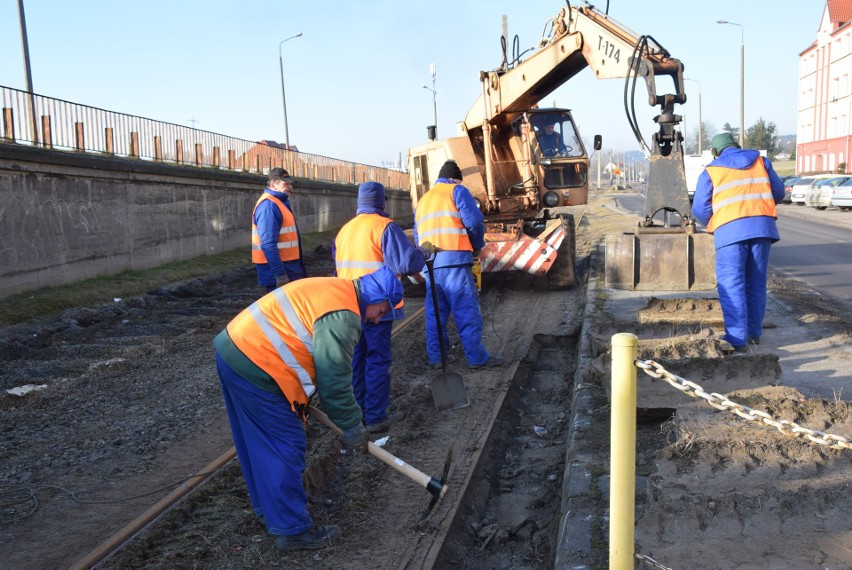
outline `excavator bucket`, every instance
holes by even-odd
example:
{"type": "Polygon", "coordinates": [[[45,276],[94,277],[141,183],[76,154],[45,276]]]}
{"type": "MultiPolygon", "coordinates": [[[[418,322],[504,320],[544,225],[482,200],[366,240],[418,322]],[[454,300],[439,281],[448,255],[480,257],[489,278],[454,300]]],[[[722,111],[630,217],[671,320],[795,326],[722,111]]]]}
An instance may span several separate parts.
{"type": "Polygon", "coordinates": [[[682,231],[667,233],[647,233],[643,227],[638,233],[606,236],[605,286],[610,288],[643,291],[681,291],[714,289],[716,285],[715,268],[715,253],[712,236],[705,233],[689,233],[682,231]]]}
{"type": "Polygon", "coordinates": [[[654,152],[650,157],[649,180],[645,202],[645,221],[639,224],[637,233],[606,236],[605,286],[616,289],[672,291],[705,290],[716,288],[715,263],[715,252],[712,235],[696,231],[694,223],[690,221],[690,205],[686,185],[682,153],[677,144],[667,156],[654,152]],[[654,226],[653,219],[661,211],[666,218],[665,226],[654,226]],[[673,226],[668,224],[669,214],[676,214],[681,225],[673,226]]]}

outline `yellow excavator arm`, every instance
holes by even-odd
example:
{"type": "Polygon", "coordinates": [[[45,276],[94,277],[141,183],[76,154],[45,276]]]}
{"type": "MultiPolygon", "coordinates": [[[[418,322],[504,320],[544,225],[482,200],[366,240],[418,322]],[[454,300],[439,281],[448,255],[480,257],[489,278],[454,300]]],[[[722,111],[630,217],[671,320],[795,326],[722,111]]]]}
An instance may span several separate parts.
{"type": "MultiPolygon", "coordinates": [[[[654,214],[660,211],[679,213],[683,223],[689,223],[690,211],[682,155],[682,135],[675,129],[683,118],[675,113],[675,105],[686,103],[682,63],[673,57],[651,37],[638,35],[591,6],[564,7],[551,21],[549,37],[543,38],[538,48],[532,55],[510,67],[506,65],[493,71],[481,72],[482,92],[465,117],[462,127],[470,136],[480,130],[486,132],[507,128],[518,115],[534,107],[542,100],[588,66],[598,79],[626,78],[627,82],[641,78],[646,86],[649,106],[660,106],[660,114],[655,118],[658,128],[649,147],[642,138],[635,120],[630,113],[630,105],[625,104],[629,122],[638,141],[650,162],[649,184],[645,208],[646,224],[651,225],[654,214]],[[671,77],[674,93],[657,94],[657,76],[671,77]]],[[[487,146],[491,137],[484,133],[484,141],[487,146]]]]}

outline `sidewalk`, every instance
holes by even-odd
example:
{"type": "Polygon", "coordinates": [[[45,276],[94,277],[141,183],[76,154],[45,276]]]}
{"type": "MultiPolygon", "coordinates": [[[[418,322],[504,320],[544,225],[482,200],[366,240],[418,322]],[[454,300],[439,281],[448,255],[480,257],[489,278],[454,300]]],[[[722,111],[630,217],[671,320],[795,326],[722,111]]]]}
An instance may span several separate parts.
{"type": "MultiPolygon", "coordinates": [[[[845,405],[846,417],[831,415],[831,409],[852,400],[852,348],[847,315],[836,304],[794,281],[772,278],[763,340],[742,356],[723,356],[716,291],[668,292],[638,292],[603,288],[603,246],[593,252],[574,388],[571,425],[573,429],[568,444],[556,568],[592,568],[606,565],[609,497],[609,408],[606,396],[609,370],[608,344],[613,333],[634,333],[640,340],[640,361],[648,351],[669,371],[702,386],[707,391],[746,397],[755,410],[767,408],[803,426],[852,439],[852,420],[845,405]],[[685,307],[674,322],[639,317],[652,299],[685,307]]],[[[691,398],[662,381],[654,381],[639,369],[637,381],[640,428],[637,462],[637,554],[653,555],[658,562],[669,567],[736,567],[747,562],[805,568],[839,568],[837,560],[852,560],[847,538],[852,530],[848,515],[852,498],[825,499],[839,492],[848,497],[852,483],[848,450],[838,451],[796,440],[723,411],[718,412],[701,399],[691,398]],[[669,422],[661,420],[642,436],[642,414],[674,414],[669,422]],[[656,431],[658,451],[642,449],[656,431]],[[822,557],[823,564],[807,565],[808,556],[822,557]],[[791,512],[790,501],[801,502],[802,506],[791,512]],[[801,525],[797,533],[791,527],[792,520],[801,525]]]]}

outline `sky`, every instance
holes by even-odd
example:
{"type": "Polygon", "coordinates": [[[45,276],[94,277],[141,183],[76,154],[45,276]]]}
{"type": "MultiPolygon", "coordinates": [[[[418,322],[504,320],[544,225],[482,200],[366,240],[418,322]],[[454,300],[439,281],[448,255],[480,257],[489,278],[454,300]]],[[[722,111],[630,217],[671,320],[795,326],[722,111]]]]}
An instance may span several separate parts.
{"type": "MultiPolygon", "coordinates": [[[[285,141],[280,62],[283,66],[289,140],[303,152],[377,166],[389,166],[406,159],[407,148],[427,142],[427,126],[434,122],[431,65],[435,63],[435,97],[439,138],[457,135],[457,126],[481,92],[479,72],[498,68],[503,58],[500,44],[503,16],[507,16],[510,47],[517,35],[522,50],[536,45],[548,22],[566,4],[556,0],[485,0],[412,2],[400,0],[147,0],[139,3],[108,0],[23,0],[34,92],[59,99],[246,139],[285,141]]],[[[608,15],[636,34],[650,35],[685,65],[687,102],[675,112],[684,116],[685,138],[695,138],[699,118],[715,133],[726,123],[739,127],[740,47],[744,46],[745,129],[761,118],[776,125],[778,135],[795,134],[798,57],[815,39],[826,2],[814,0],[728,0],[652,3],[633,0],[610,0],[608,15]],[[717,24],[721,18],[740,25],[717,24]]],[[[624,112],[624,80],[597,80],[588,67],[541,102],[541,106],[570,107],[586,144],[597,134],[603,135],[603,148],[620,152],[640,149],[624,112]]],[[[27,89],[17,0],[0,0],[0,86],[27,89]]],[[[660,111],[647,105],[644,83],[638,84],[635,102],[641,131],[647,143],[656,128],[652,118],[660,111]]],[[[595,5],[604,12],[605,1],[595,5]]]]}

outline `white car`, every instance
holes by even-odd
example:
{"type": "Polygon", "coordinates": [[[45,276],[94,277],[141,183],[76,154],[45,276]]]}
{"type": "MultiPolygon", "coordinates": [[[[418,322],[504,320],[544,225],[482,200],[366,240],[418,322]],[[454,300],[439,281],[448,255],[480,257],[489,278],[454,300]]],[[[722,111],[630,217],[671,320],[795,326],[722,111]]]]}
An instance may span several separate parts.
{"type": "Polygon", "coordinates": [[[849,210],[852,206],[852,177],[834,188],[833,194],[831,197],[831,205],[842,210],[849,210]]]}
{"type": "Polygon", "coordinates": [[[832,178],[838,176],[835,174],[825,174],[821,175],[813,175],[801,178],[792,186],[790,195],[791,203],[797,205],[805,205],[807,196],[813,183],[818,180],[832,178]]]}
{"type": "Polygon", "coordinates": [[[834,193],[835,188],[852,177],[848,176],[834,176],[836,177],[815,180],[811,185],[809,191],[805,197],[806,205],[822,210],[831,206],[831,199],[834,193]]]}

